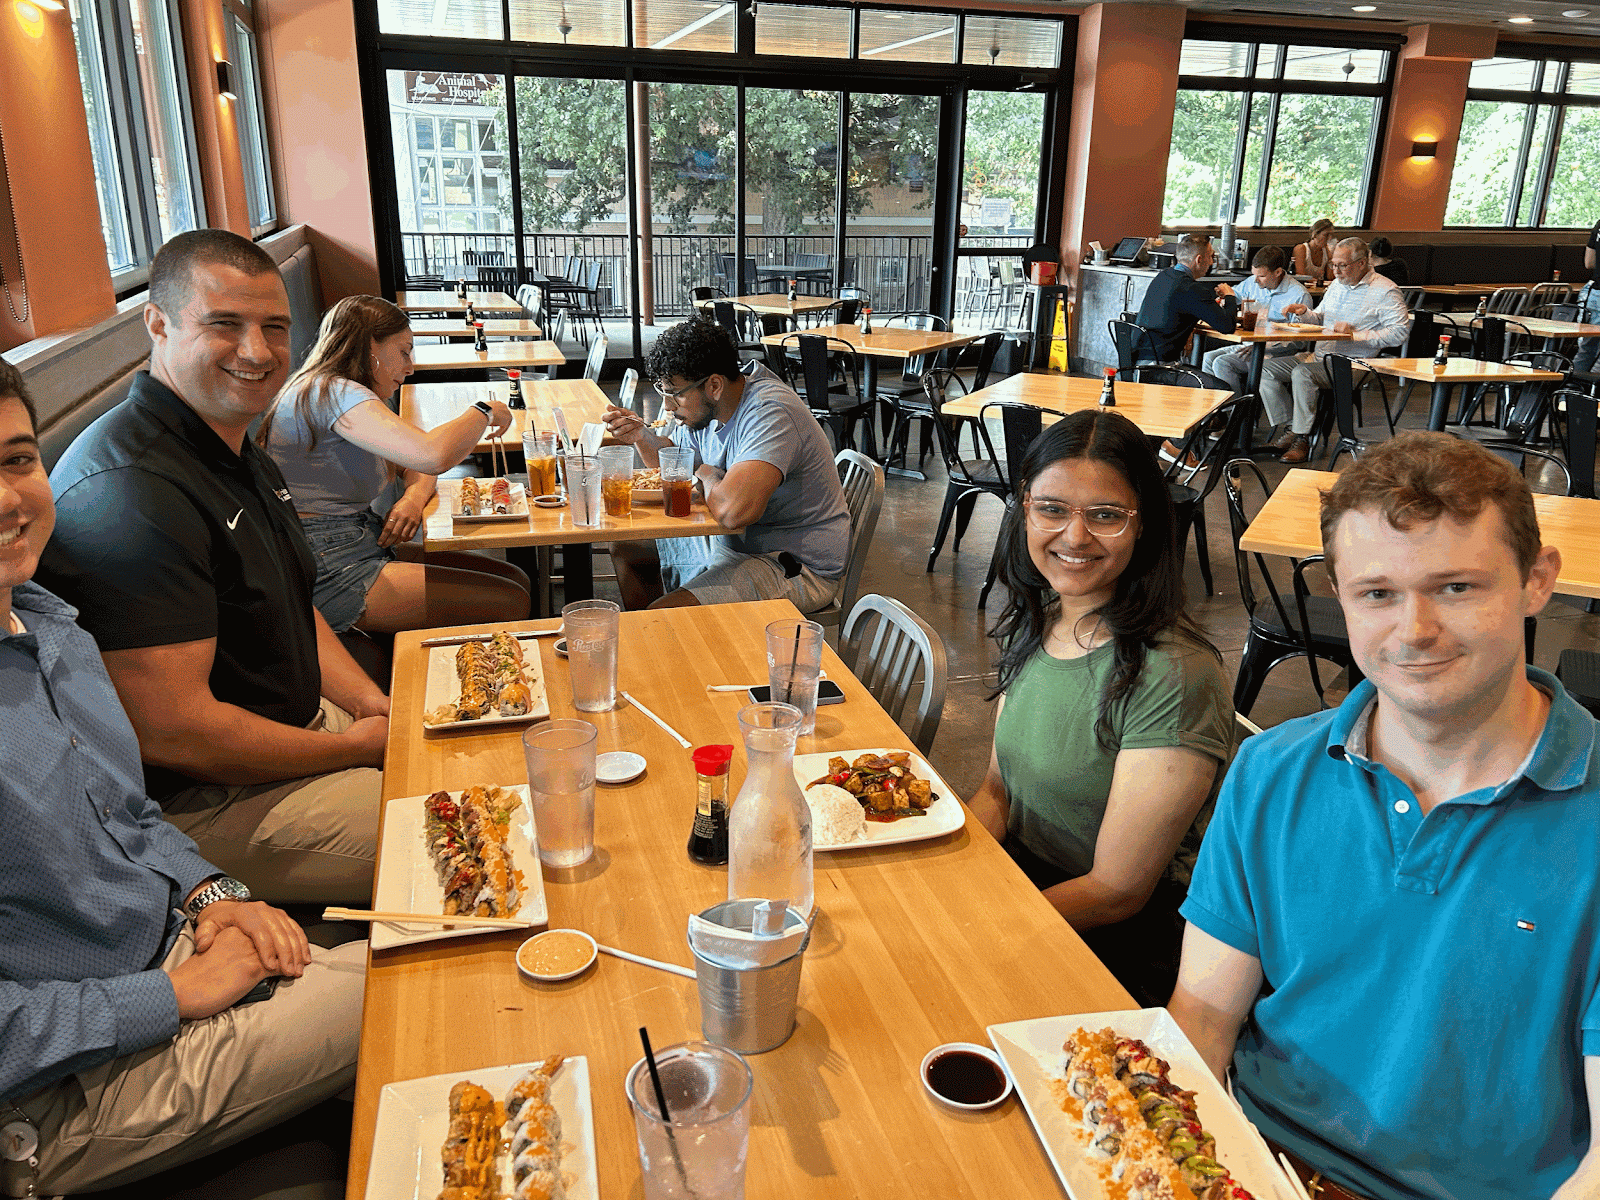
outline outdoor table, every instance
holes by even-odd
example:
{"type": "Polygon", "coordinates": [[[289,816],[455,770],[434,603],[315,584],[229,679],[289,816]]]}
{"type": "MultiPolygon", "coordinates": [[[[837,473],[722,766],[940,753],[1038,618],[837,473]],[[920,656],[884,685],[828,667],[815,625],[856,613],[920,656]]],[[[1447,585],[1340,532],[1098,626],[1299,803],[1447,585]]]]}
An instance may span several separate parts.
{"type": "Polygon", "coordinates": [[[563,364],[567,359],[554,340],[511,340],[487,343],[486,350],[475,350],[471,343],[449,342],[414,346],[412,358],[414,369],[419,372],[480,368],[489,369],[548,367],[563,364]]]}
{"type": "MultiPolygon", "coordinates": [[[[467,303],[452,290],[434,290],[420,291],[398,291],[395,304],[407,313],[434,312],[465,313],[467,303]]],[[[496,291],[470,291],[466,294],[477,312],[506,312],[520,314],[524,311],[522,304],[507,294],[496,291]]]]}
{"type": "MultiPolygon", "coordinates": [[[[1117,381],[1115,386],[1116,412],[1128,418],[1147,435],[1180,440],[1197,423],[1234,395],[1230,391],[1117,381]]],[[[943,415],[976,419],[986,403],[1009,402],[1069,412],[1097,407],[1104,379],[1074,377],[1056,374],[1020,373],[940,405],[943,415]]],[[[1045,426],[1060,418],[1048,411],[1044,415],[1045,426]]]]}
{"type": "MultiPolygon", "coordinates": [[[[990,836],[969,816],[962,829],[932,840],[816,855],[817,916],[802,968],[797,1029],[780,1048],[748,1058],[754,1078],[746,1195],[763,1200],[824,1200],[878,1196],[1061,1198],[1063,1190],[1018,1100],[981,1113],[955,1114],[927,1096],[916,1073],[925,1051],[947,1041],[986,1042],[986,1025],[1020,1019],[1133,1008],[1131,999],[990,836]]],[[[470,1078],[473,1071],[558,1053],[587,1056],[598,1158],[597,1194],[616,1200],[641,1194],[634,1128],[621,1081],[640,1053],[637,1029],[646,1025],[657,1048],[702,1036],[695,982],[607,956],[564,984],[534,984],[519,977],[512,960],[524,935],[511,930],[372,953],[366,987],[347,1193],[363,1198],[370,1159],[380,1090],[387,1082],[444,1073],[470,1078]]],[[[598,789],[594,857],[581,867],[543,873],[550,926],[583,929],[605,944],[687,966],[686,917],[727,897],[726,870],[695,865],[684,852],[694,809],[694,773],[689,753],[630,706],[609,713],[579,714],[600,728],[598,751],[631,750],[647,757],[648,771],[633,783],[598,789]]],[[[624,613],[620,620],[619,685],[697,744],[735,743],[728,795],[737,796],[746,768],[735,717],[746,697],[705,691],[707,686],[766,679],[764,625],[800,615],[786,600],[624,613]]],[[[418,643],[435,630],[397,635],[384,801],[479,784],[513,784],[526,780],[518,728],[430,737],[421,734],[425,666],[418,643]]],[[[800,739],[799,753],[911,747],[906,736],[826,646],[823,667],[845,690],[846,702],[819,710],[815,736],[800,739]]],[[[573,717],[567,664],[546,639],[534,642],[554,717],[573,717]]],[[[439,1190],[425,1157],[422,1196],[439,1190]]]]}
{"type": "Polygon", "coordinates": [[[819,267],[804,267],[791,264],[757,263],[756,268],[757,279],[780,278],[802,280],[810,282],[830,282],[832,277],[832,268],[827,266],[819,267]]]}
{"type": "MultiPolygon", "coordinates": [[[[602,421],[609,400],[595,382],[579,379],[557,380],[523,380],[521,385],[526,409],[512,411],[513,423],[504,436],[504,443],[520,452],[521,438],[529,427],[547,431],[554,430],[554,410],[563,409],[570,436],[576,438],[584,423],[602,421]]],[[[480,399],[509,399],[510,381],[501,380],[482,383],[421,383],[401,386],[400,417],[428,431],[460,415],[467,408],[480,399]]],[[[492,443],[485,438],[476,446],[476,453],[490,453],[492,443]]]]}
{"type": "Polygon", "coordinates": [[[1450,391],[1455,385],[1470,383],[1522,383],[1545,380],[1561,380],[1562,373],[1460,357],[1451,358],[1441,367],[1436,368],[1431,358],[1398,358],[1377,357],[1361,360],[1361,365],[1373,371],[1410,380],[1430,383],[1432,398],[1427,429],[1439,431],[1445,428],[1450,391]]]}
{"type": "Polygon", "coordinates": [[[1237,329],[1230,333],[1223,333],[1203,324],[1197,326],[1196,331],[1204,337],[1223,342],[1250,345],[1251,351],[1245,391],[1259,396],[1260,380],[1264,365],[1266,344],[1278,342],[1319,341],[1332,342],[1354,340],[1351,332],[1335,332],[1315,323],[1278,322],[1259,320],[1254,330],[1237,329]]]}
{"type": "MultiPolygon", "coordinates": [[[[1320,494],[1332,486],[1338,473],[1294,468],[1287,473],[1240,538],[1239,547],[1243,551],[1301,558],[1323,552],[1320,529],[1320,494]]],[[[1533,499],[1543,542],[1560,550],[1562,562],[1555,589],[1560,594],[1593,598],[1600,597],[1600,500],[1535,492],[1533,499]]]]}
{"type": "MultiPolygon", "coordinates": [[[[475,336],[474,329],[462,320],[452,320],[444,318],[421,318],[410,321],[410,330],[415,336],[440,337],[450,340],[470,340],[475,336]]],[[[525,318],[491,318],[484,320],[484,332],[487,337],[524,337],[539,338],[543,336],[543,331],[536,323],[525,318]]]]}

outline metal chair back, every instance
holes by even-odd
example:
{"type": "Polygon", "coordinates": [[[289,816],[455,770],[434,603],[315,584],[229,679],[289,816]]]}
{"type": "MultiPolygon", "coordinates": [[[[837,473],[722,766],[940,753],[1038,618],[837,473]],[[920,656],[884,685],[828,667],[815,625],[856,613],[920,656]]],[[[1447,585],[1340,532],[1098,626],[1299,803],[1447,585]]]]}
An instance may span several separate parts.
{"type": "Polygon", "coordinates": [[[589,349],[582,378],[594,382],[599,381],[608,350],[609,338],[602,332],[596,336],[589,349]]]}
{"type": "Polygon", "coordinates": [[[948,656],[940,634],[902,602],[882,595],[873,594],[861,597],[850,609],[840,631],[840,657],[908,736],[921,755],[929,755],[942,717],[948,674],[948,656]]]}
{"type": "Polygon", "coordinates": [[[837,625],[854,604],[860,580],[880,515],[885,491],[885,476],[882,466],[866,455],[854,449],[841,449],[834,455],[850,516],[851,532],[845,571],[834,600],[819,610],[806,615],[824,626],[837,625]]]}
{"type": "Polygon", "coordinates": [[[1530,296],[1530,290],[1525,287],[1507,287],[1497,289],[1490,295],[1487,305],[1487,311],[1492,314],[1507,315],[1518,315],[1524,312],[1530,296]]]}
{"type": "Polygon", "coordinates": [[[1402,356],[1409,358],[1431,358],[1437,349],[1439,336],[1449,334],[1453,341],[1462,335],[1462,328],[1450,314],[1428,310],[1418,309],[1413,312],[1411,329],[1402,356]]]}
{"type": "Polygon", "coordinates": [[[630,367],[625,370],[619,390],[617,405],[643,417],[643,397],[639,391],[640,373],[636,368],[630,367]]]}

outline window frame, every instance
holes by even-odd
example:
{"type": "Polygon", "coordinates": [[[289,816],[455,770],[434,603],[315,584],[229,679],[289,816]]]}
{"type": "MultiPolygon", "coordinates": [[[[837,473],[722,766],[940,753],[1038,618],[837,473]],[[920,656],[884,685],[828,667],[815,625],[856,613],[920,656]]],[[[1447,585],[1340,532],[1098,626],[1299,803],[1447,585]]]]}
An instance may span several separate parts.
{"type": "MultiPolygon", "coordinates": [[[[131,14],[127,4],[102,0],[74,0],[82,8],[84,21],[93,23],[109,124],[111,147],[120,184],[117,196],[131,264],[110,270],[114,290],[119,296],[140,288],[147,282],[149,265],[163,241],[154,173],[151,167],[152,143],[149,114],[142,99],[131,14]]],[[[207,216],[183,37],[183,26],[177,0],[147,0],[164,9],[169,35],[164,48],[178,107],[178,130],[183,142],[180,163],[184,170],[196,229],[207,225],[207,216]]]]}
{"type": "Polygon", "coordinates": [[[259,238],[280,226],[269,130],[262,81],[259,36],[255,28],[253,7],[245,0],[224,0],[223,16],[227,26],[228,57],[232,66],[235,97],[232,104],[243,172],[252,238],[259,238]],[[248,148],[247,139],[252,139],[258,150],[255,154],[248,148]],[[256,211],[258,200],[264,211],[256,211]]]}
{"type": "Polygon", "coordinates": [[[1503,212],[1504,221],[1498,224],[1443,224],[1444,229],[1542,230],[1546,229],[1584,231],[1590,227],[1545,224],[1568,108],[1600,108],[1600,94],[1568,93],[1573,62],[1600,62],[1600,57],[1560,47],[1499,43],[1494,57],[1534,61],[1536,67],[1528,90],[1468,88],[1464,101],[1520,105],[1524,110],[1522,133],[1503,212]],[[1539,154],[1530,219],[1524,222],[1519,219],[1527,184],[1529,160],[1535,153],[1539,154]],[[1534,147],[1539,108],[1550,108],[1550,122],[1541,145],[1534,147]],[[1548,85],[1554,68],[1554,87],[1548,85]]]}
{"type": "MultiPolygon", "coordinates": [[[[1347,97],[1369,97],[1375,100],[1353,228],[1369,227],[1379,175],[1379,156],[1391,106],[1393,82],[1401,39],[1391,35],[1321,35],[1310,29],[1237,26],[1192,22],[1186,27],[1184,41],[1210,41],[1247,47],[1247,71],[1241,76],[1178,75],[1177,91],[1238,92],[1243,96],[1231,167],[1231,192],[1223,197],[1226,215],[1219,219],[1192,223],[1198,228],[1215,224],[1235,224],[1240,231],[1280,226],[1264,224],[1274,157],[1278,140],[1281,100],[1284,95],[1325,95],[1347,97]],[[1386,53],[1378,83],[1325,82],[1285,78],[1290,46],[1324,47],[1334,50],[1374,50],[1386,53]],[[1266,123],[1261,135],[1261,160],[1253,198],[1256,223],[1248,225],[1237,224],[1245,164],[1249,153],[1251,127],[1257,105],[1266,102],[1266,123]],[[1272,75],[1258,75],[1263,53],[1273,54],[1272,75]]],[[[1163,226],[1188,227],[1191,222],[1168,222],[1163,214],[1163,226]]]]}

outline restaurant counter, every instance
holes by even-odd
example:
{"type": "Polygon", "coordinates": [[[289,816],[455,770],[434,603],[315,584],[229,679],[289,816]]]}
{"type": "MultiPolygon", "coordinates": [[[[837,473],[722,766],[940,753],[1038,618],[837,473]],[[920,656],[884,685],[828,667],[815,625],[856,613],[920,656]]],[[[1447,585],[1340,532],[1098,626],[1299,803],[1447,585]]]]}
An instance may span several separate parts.
{"type": "MultiPolygon", "coordinates": [[[[1079,297],[1076,310],[1074,338],[1068,353],[1071,369],[1098,376],[1106,366],[1116,366],[1117,360],[1107,327],[1109,321],[1119,318],[1124,311],[1136,313],[1157,271],[1151,268],[1085,264],[1079,267],[1079,297]]],[[[1244,277],[1235,273],[1214,271],[1207,279],[1232,284],[1244,277]]]]}

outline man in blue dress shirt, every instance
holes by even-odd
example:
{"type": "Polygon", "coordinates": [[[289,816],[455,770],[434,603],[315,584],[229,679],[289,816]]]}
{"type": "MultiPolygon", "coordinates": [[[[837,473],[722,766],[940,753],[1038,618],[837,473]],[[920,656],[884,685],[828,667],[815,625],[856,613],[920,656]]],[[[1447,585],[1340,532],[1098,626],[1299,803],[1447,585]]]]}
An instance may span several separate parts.
{"type": "Polygon", "coordinates": [[[18,370],[0,361],[0,756],[5,835],[0,841],[0,1127],[38,1150],[0,1168],[0,1192],[32,1182],[41,1194],[72,1193],[114,1186],[202,1156],[329,1098],[352,1083],[364,977],[365,942],[315,952],[288,914],[249,899],[248,889],[209,864],[145,794],[138,742],[91,638],[74,623],[74,610],[31,580],[54,525],[55,507],[36,438],[33,408],[18,370]]]}
{"type": "Polygon", "coordinates": [[[1288,1153],[1318,1200],[1590,1200],[1600,1193],[1600,1149],[1593,1131],[1600,1086],[1600,725],[1548,674],[1524,662],[1524,620],[1543,609],[1559,577],[1560,552],[1542,544],[1532,498],[1519,472],[1478,444],[1442,433],[1406,433],[1370,449],[1322,497],[1321,534],[1356,663],[1366,675],[1338,709],[1285,723],[1244,743],[1226,777],[1182,913],[1189,923],[1172,1013],[1220,1079],[1233,1066],[1235,1095],[1265,1136],[1288,1153]]]}
{"type": "MultiPolygon", "coordinates": [[[[1257,251],[1252,261],[1251,278],[1243,281],[1234,289],[1241,302],[1257,303],[1260,320],[1279,322],[1286,320],[1285,307],[1289,304],[1312,305],[1312,299],[1305,287],[1287,270],[1288,259],[1280,248],[1269,245],[1257,251]]],[[[1236,393],[1246,390],[1252,349],[1251,344],[1226,345],[1207,352],[1202,360],[1205,371],[1219,379],[1236,393]]],[[[1279,342],[1266,345],[1266,357],[1279,357],[1299,353],[1305,349],[1305,344],[1296,342],[1279,342]]]]}

